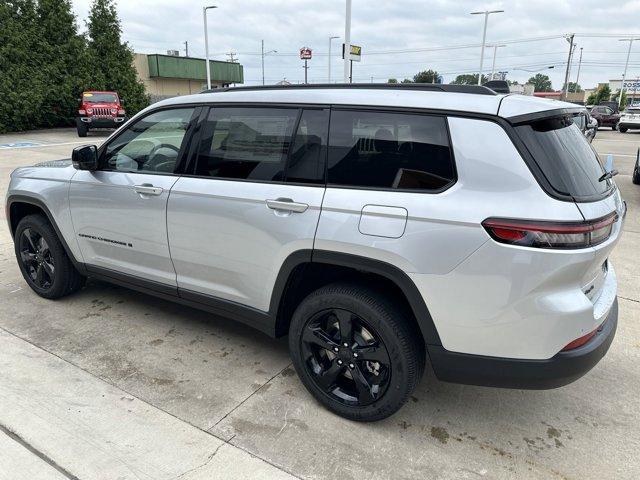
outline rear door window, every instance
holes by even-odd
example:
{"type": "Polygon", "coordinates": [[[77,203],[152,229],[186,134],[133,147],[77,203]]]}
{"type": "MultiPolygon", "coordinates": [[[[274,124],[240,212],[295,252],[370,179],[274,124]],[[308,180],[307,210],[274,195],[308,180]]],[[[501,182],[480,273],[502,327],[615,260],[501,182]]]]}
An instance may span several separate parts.
{"type": "Polygon", "coordinates": [[[536,121],[514,127],[549,183],[557,193],[570,196],[577,200],[586,200],[604,196],[609,193],[613,185],[611,180],[599,181],[605,171],[595,151],[575,124],[571,116],[561,116],[536,121]]]}
{"type": "Polygon", "coordinates": [[[455,173],[445,117],[407,113],[348,110],[334,110],[331,117],[328,164],[328,183],[334,185],[400,190],[440,191],[454,182],[455,173]]]}

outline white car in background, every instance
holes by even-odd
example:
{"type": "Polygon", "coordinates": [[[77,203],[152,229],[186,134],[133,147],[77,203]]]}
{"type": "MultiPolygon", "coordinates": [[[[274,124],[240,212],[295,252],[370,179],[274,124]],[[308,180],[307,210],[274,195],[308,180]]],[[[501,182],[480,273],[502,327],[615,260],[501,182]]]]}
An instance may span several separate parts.
{"type": "Polygon", "coordinates": [[[624,133],[631,129],[640,129],[640,105],[636,106],[629,107],[622,112],[618,125],[618,130],[623,133],[624,133]]]}

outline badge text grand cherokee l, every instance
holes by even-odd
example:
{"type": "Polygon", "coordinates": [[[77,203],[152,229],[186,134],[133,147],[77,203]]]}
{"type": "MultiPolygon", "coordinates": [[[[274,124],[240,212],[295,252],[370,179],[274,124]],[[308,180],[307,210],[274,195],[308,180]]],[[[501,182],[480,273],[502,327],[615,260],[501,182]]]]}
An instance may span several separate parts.
{"type": "Polygon", "coordinates": [[[273,336],[288,335],[292,360],[303,384],[322,405],[347,418],[364,421],[380,420],[399,410],[419,382],[428,363],[441,381],[516,388],[553,388],[572,382],[592,368],[605,354],[614,338],[617,322],[616,273],[608,258],[619,238],[626,209],[616,185],[572,119],[580,110],[569,104],[516,95],[499,95],[484,87],[416,84],[239,88],[171,99],[153,105],[130,120],[100,147],[84,146],[73,151],[73,162],[52,162],[13,171],[7,199],[7,212],[18,262],[26,281],[39,296],[55,299],[81,289],[88,275],[239,320],[273,336]]]}

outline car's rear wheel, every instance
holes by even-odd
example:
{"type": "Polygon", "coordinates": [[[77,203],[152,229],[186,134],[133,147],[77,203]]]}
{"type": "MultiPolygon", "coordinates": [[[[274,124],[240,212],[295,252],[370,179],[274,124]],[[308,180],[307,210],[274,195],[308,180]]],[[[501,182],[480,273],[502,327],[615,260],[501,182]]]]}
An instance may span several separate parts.
{"type": "Polygon", "coordinates": [[[24,217],[19,223],[14,234],[15,253],[22,275],[33,291],[44,298],[53,299],[63,297],[80,289],[84,285],[85,279],[73,266],[52,226],[44,216],[36,214],[24,217]]]}
{"type": "Polygon", "coordinates": [[[289,344],[293,363],[304,385],[317,400],[330,410],[346,418],[361,421],[374,421],[383,419],[393,414],[403,406],[418,383],[424,370],[425,356],[423,341],[408,312],[397,306],[383,293],[353,284],[333,284],[321,288],[308,296],[297,308],[290,325],[289,344]]]}

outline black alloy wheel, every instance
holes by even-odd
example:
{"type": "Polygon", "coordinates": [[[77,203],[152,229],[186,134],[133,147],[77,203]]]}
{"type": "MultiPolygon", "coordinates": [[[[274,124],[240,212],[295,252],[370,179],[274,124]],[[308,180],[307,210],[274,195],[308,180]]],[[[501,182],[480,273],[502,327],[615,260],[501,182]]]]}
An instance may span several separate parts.
{"type": "Polygon", "coordinates": [[[389,355],[384,344],[371,326],[356,314],[344,309],[334,308],[320,312],[310,319],[304,329],[301,341],[301,350],[304,356],[305,365],[312,379],[323,392],[342,404],[362,406],[369,405],[386,393],[392,372],[389,355]]]}
{"type": "Polygon", "coordinates": [[[43,290],[49,290],[55,281],[55,261],[51,251],[47,242],[38,232],[31,228],[27,228],[22,231],[19,239],[20,259],[26,272],[34,285],[43,290]]]}
{"type": "Polygon", "coordinates": [[[393,415],[406,403],[422,377],[426,359],[424,341],[410,308],[398,296],[367,280],[328,284],[317,289],[300,302],[293,315],[289,330],[289,346],[293,364],[300,379],[311,395],[321,404],[338,415],[355,421],[378,421],[393,415]]]}
{"type": "Polygon", "coordinates": [[[79,290],[84,286],[86,278],[76,270],[53,226],[44,215],[34,214],[26,216],[19,221],[14,233],[15,245],[15,254],[23,277],[33,291],[42,297],[50,299],[57,299],[79,290]]]}

